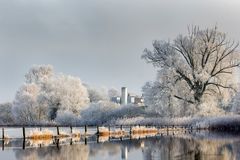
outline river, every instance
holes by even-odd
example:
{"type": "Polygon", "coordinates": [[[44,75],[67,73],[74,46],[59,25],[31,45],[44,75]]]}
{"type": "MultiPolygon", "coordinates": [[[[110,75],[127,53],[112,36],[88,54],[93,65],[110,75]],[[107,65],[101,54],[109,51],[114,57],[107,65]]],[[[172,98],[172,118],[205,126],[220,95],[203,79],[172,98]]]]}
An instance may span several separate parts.
{"type": "Polygon", "coordinates": [[[56,140],[41,141],[25,140],[17,138],[6,140],[2,143],[0,154],[0,159],[9,160],[33,160],[37,159],[48,160],[111,160],[187,160],[236,160],[240,159],[240,136],[237,134],[205,132],[198,132],[163,135],[159,135],[152,137],[148,137],[133,139],[124,138],[122,139],[113,139],[109,138],[97,140],[93,136],[86,141],[82,138],[78,139],[70,139],[58,140],[56,144],[56,140]]]}

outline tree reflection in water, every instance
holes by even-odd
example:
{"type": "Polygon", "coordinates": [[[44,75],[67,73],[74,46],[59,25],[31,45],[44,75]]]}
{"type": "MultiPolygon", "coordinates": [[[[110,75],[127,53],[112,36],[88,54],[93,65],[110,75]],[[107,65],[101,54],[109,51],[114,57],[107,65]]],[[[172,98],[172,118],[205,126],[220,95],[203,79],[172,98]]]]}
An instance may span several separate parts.
{"type": "Polygon", "coordinates": [[[77,145],[65,145],[61,146],[58,148],[54,146],[45,147],[41,148],[33,148],[22,150],[16,150],[15,153],[15,157],[20,160],[34,160],[41,159],[48,160],[52,159],[57,160],[68,160],[66,159],[73,160],[88,160],[89,152],[89,147],[84,145],[79,145],[75,144],[77,145]]]}
{"type": "Polygon", "coordinates": [[[240,138],[195,138],[189,137],[185,138],[171,137],[158,137],[156,138],[152,138],[136,140],[127,140],[110,142],[98,143],[100,144],[94,143],[86,145],[81,144],[67,145],[60,146],[59,148],[51,146],[52,147],[33,148],[22,150],[14,150],[16,159],[24,160],[27,159],[42,159],[46,160],[51,159],[62,160],[69,159],[73,160],[104,159],[112,159],[117,157],[117,159],[135,159],[136,156],[144,160],[156,160],[154,159],[163,160],[181,159],[186,160],[236,160],[240,159],[240,138]]]}

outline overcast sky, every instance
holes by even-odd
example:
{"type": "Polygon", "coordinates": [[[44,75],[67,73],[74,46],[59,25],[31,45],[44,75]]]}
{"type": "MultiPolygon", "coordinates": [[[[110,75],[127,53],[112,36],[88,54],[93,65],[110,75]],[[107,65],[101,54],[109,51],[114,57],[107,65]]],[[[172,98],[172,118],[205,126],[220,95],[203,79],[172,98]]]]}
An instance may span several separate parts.
{"type": "Polygon", "coordinates": [[[145,63],[140,57],[145,48],[151,48],[152,41],[156,39],[171,40],[180,33],[186,33],[188,25],[198,25],[201,27],[210,27],[217,24],[220,30],[228,33],[228,36],[239,42],[240,38],[240,23],[239,19],[240,11],[240,0],[0,0],[0,102],[10,101],[13,100],[16,91],[24,81],[24,75],[33,64],[51,64],[57,72],[78,76],[83,81],[98,87],[111,87],[120,88],[122,85],[128,87],[131,92],[141,93],[141,88],[146,81],[154,80],[155,76],[155,72],[153,67],[145,63]]]}

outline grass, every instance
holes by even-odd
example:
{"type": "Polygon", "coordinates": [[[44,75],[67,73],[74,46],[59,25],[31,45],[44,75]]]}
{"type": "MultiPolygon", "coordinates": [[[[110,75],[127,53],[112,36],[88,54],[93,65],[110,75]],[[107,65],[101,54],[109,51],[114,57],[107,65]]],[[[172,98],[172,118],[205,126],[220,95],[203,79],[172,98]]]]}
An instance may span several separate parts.
{"type": "Polygon", "coordinates": [[[118,138],[124,136],[126,134],[124,130],[117,129],[119,130],[110,131],[110,135],[111,137],[118,138]]]}
{"type": "Polygon", "coordinates": [[[71,135],[65,132],[60,132],[58,136],[56,137],[59,138],[66,138],[71,136],[71,135]]]}
{"type": "Polygon", "coordinates": [[[99,136],[99,142],[105,142],[109,140],[109,136],[99,136]]]}
{"type": "Polygon", "coordinates": [[[135,126],[137,127],[133,127],[132,130],[132,134],[157,134],[158,133],[158,129],[154,127],[149,127],[139,126],[135,126]]]}
{"type": "Polygon", "coordinates": [[[47,146],[51,144],[52,144],[53,140],[51,139],[28,139],[27,141],[30,145],[31,146],[37,146],[42,145],[43,146],[47,146]]]}
{"type": "Polygon", "coordinates": [[[113,130],[109,131],[109,129],[105,127],[99,127],[99,134],[98,132],[99,136],[107,136],[116,137],[120,137],[125,135],[125,131],[120,129],[113,130]]]}
{"type": "Polygon", "coordinates": [[[40,140],[48,139],[52,139],[53,137],[53,132],[47,129],[45,129],[41,131],[40,131],[36,129],[31,131],[30,132],[29,137],[27,138],[31,139],[40,140]]]}
{"type": "Polygon", "coordinates": [[[99,127],[99,134],[98,132],[99,136],[109,136],[110,134],[109,129],[105,127],[99,127]]]}

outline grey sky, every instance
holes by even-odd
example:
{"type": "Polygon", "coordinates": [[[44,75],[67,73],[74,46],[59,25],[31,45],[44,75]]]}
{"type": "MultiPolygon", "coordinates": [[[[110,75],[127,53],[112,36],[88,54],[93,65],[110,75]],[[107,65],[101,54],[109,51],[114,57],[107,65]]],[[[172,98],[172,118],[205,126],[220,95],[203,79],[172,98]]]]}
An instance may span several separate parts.
{"type": "Polygon", "coordinates": [[[96,86],[116,87],[127,86],[131,92],[140,93],[142,85],[147,81],[155,79],[155,72],[152,66],[146,64],[140,57],[145,47],[150,48],[153,39],[171,39],[180,33],[186,33],[186,29],[188,25],[196,24],[202,27],[218,25],[220,30],[228,33],[230,37],[238,41],[240,40],[240,23],[239,19],[240,11],[240,0],[84,0],[0,0],[0,102],[11,101],[14,97],[16,91],[24,81],[24,75],[33,64],[52,64],[57,72],[79,76],[83,81],[96,86]]]}

